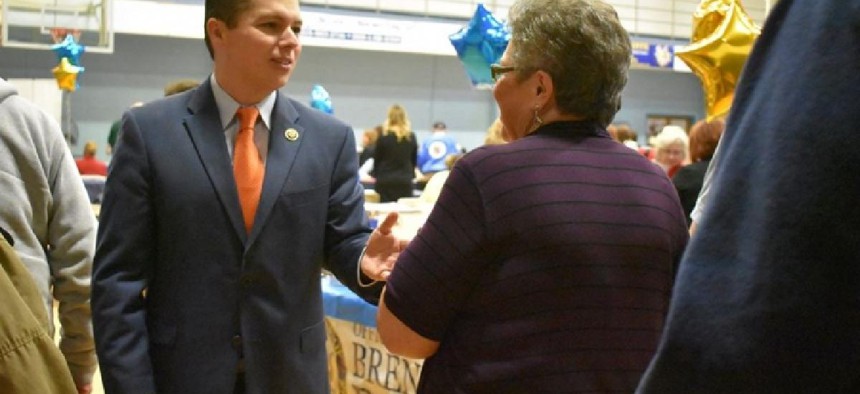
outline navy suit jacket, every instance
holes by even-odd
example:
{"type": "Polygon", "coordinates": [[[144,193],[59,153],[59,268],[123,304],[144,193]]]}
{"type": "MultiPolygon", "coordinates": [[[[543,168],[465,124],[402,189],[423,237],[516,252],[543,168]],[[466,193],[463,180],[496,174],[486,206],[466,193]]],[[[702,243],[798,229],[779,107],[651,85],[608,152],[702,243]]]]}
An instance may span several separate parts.
{"type": "Polygon", "coordinates": [[[328,393],[327,370],[320,273],[325,267],[372,303],[378,298],[379,288],[359,289],[356,285],[356,265],[369,235],[359,180],[354,136],[350,127],[319,111],[303,106],[279,93],[273,110],[264,184],[253,228],[248,235],[245,231],[230,158],[209,80],[197,89],[150,103],[124,114],[122,131],[105,189],[93,276],[92,309],[101,372],[107,393],[232,393],[240,356],[244,361],[248,393],[328,393]],[[292,127],[300,136],[292,142],[284,133],[292,127]]]}

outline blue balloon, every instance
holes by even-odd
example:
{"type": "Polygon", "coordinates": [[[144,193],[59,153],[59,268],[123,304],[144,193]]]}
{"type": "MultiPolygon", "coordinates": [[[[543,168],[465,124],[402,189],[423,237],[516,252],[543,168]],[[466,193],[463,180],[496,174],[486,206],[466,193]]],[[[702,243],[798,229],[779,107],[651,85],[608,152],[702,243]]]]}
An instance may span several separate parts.
{"type": "Polygon", "coordinates": [[[59,62],[63,58],[67,58],[71,65],[80,66],[80,57],[85,51],[85,46],[78,44],[75,40],[72,34],[67,34],[65,38],[62,42],[53,45],[51,48],[56,54],[59,62]]]}
{"type": "Polygon", "coordinates": [[[311,95],[311,101],[310,106],[319,110],[328,114],[333,114],[333,109],[330,96],[323,86],[316,84],[312,86],[311,95]]]}
{"type": "Polygon", "coordinates": [[[481,88],[491,87],[493,83],[490,71],[490,65],[498,62],[507,46],[510,39],[510,29],[487,10],[483,4],[478,4],[476,11],[469,23],[457,32],[449,36],[450,41],[464,66],[473,86],[481,88]]]}

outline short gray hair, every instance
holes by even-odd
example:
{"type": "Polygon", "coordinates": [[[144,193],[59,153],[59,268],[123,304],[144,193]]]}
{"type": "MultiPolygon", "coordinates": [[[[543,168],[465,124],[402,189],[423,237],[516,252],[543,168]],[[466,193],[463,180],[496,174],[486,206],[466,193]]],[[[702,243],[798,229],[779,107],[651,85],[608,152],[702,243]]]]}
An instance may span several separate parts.
{"type": "Polygon", "coordinates": [[[613,7],[601,0],[518,0],[511,6],[509,20],[512,33],[511,43],[515,43],[509,55],[518,72],[519,78],[526,78],[538,70],[543,70],[551,76],[555,87],[555,97],[560,109],[566,113],[580,115],[606,126],[612,121],[621,104],[621,93],[627,82],[631,53],[630,40],[613,7]]]}
{"type": "Polygon", "coordinates": [[[651,144],[658,150],[667,148],[675,144],[679,144],[684,147],[685,155],[688,150],[689,142],[689,137],[684,128],[676,125],[666,125],[661,130],[651,141],[651,144]]]}

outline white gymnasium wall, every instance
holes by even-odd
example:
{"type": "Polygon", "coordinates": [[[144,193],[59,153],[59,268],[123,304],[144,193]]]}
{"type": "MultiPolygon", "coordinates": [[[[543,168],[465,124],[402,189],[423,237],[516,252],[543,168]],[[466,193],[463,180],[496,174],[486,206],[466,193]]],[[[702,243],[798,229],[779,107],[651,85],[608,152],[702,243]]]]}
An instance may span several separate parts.
{"type": "MultiPolygon", "coordinates": [[[[306,46],[296,72],[284,91],[297,100],[308,103],[312,84],[322,84],[331,94],[336,116],[359,130],[382,122],[389,104],[397,103],[405,105],[420,139],[424,137],[435,119],[446,121],[453,134],[469,149],[483,142],[484,132],[496,115],[497,110],[490,91],[472,89],[458,58],[451,56],[366,51],[306,46]]],[[[132,102],[153,100],[162,97],[164,85],[176,79],[191,78],[201,80],[209,75],[211,62],[202,40],[149,36],[117,34],[114,54],[85,54],[80,58],[87,71],[79,79],[81,88],[71,95],[72,115],[78,126],[81,140],[94,139],[99,143],[101,152],[110,126],[132,102]]],[[[623,98],[623,108],[616,119],[630,123],[634,129],[644,132],[647,114],[665,114],[686,115],[700,120],[704,107],[700,84],[693,74],[667,71],[633,70],[623,98]]],[[[53,52],[0,47],[0,78],[52,78],[46,89],[58,93],[50,71],[57,61],[53,52]]],[[[80,152],[81,146],[72,146],[73,152],[80,152]]]]}
{"type": "Polygon", "coordinates": [[[30,100],[53,117],[59,125],[61,120],[62,100],[62,91],[58,89],[56,80],[52,78],[11,78],[6,81],[14,86],[18,91],[19,95],[30,100]]]}

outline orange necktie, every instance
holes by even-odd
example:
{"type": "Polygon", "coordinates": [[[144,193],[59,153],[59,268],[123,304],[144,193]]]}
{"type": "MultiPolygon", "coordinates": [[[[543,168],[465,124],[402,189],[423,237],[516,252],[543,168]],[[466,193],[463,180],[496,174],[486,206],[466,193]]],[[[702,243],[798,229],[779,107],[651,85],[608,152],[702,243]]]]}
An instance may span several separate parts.
{"type": "Polygon", "coordinates": [[[237,110],[240,126],[234,148],[234,174],[247,233],[252,229],[255,214],[260,198],[265,169],[257,147],[254,141],[254,127],[259,113],[257,107],[241,107],[237,110]]]}

